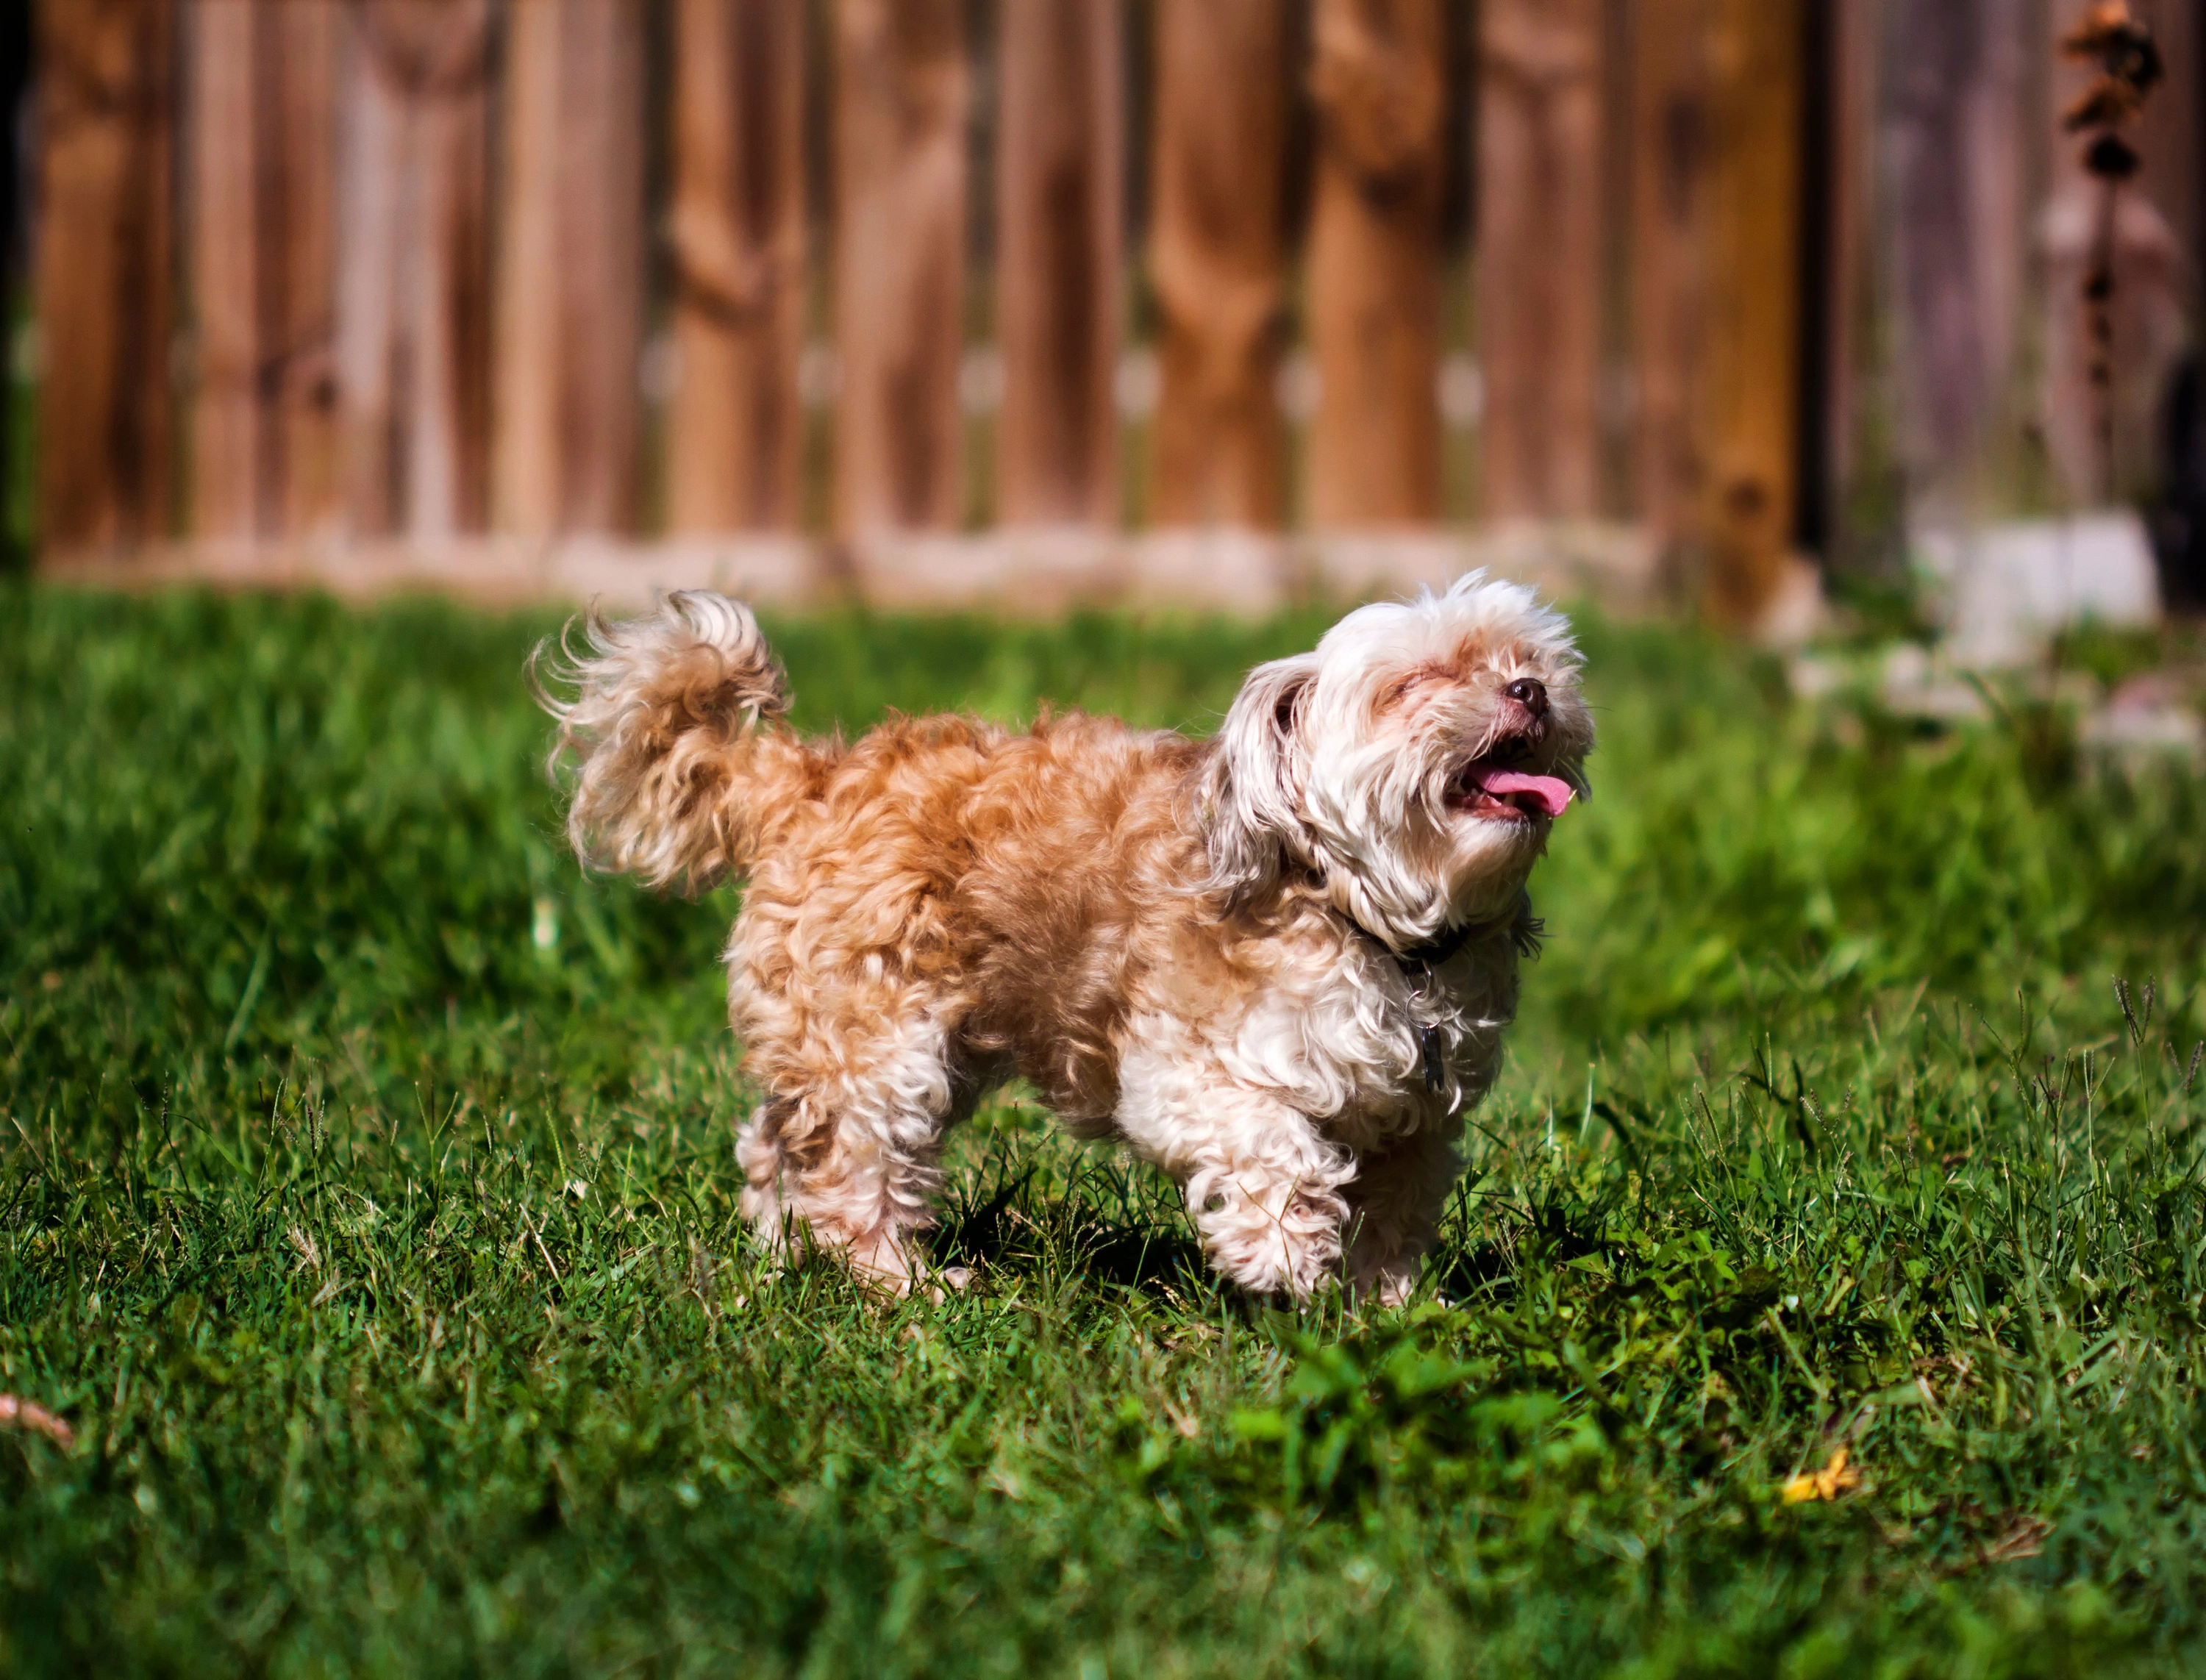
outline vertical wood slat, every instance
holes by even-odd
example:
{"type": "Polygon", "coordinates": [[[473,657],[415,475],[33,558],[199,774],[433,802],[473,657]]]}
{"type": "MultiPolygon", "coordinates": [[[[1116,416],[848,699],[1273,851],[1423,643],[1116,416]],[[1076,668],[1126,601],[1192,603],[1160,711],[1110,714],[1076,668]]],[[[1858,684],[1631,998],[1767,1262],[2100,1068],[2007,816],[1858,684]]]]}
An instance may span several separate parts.
{"type": "Polygon", "coordinates": [[[338,515],[335,336],[338,6],[331,0],[262,0],[256,67],[259,104],[268,116],[259,129],[257,248],[262,254],[259,313],[266,407],[259,485],[262,529],[293,535],[319,534],[331,527],[338,515]]]}
{"type": "Polygon", "coordinates": [[[679,532],[795,528],[798,525],[802,432],[797,372],[804,327],[803,11],[783,0],[678,0],[674,58],[674,178],[670,240],[675,271],[674,329],[678,377],[668,421],[668,522],[679,532]]]}
{"type": "Polygon", "coordinates": [[[1707,608],[1717,623],[1753,626],[1774,598],[1792,545],[1798,497],[1796,441],[1799,414],[1799,253],[1805,0],[1718,0],[1711,45],[1716,122],[1711,244],[1708,349],[1708,478],[1707,608]]]}
{"type": "Polygon", "coordinates": [[[2206,8],[2197,0],[2143,0],[2136,9],[2154,31],[2164,59],[2164,78],[2136,128],[2135,142],[2144,163],[2136,184],[2160,224],[2132,247],[2143,271],[2133,276],[2130,343],[2116,342],[2117,363],[2126,372],[2130,401],[2120,418],[2131,428],[2116,467],[2120,493],[2167,495],[2167,407],[2176,360],[2202,344],[2197,327],[2206,297],[2206,8]]]}
{"type": "Polygon", "coordinates": [[[169,509],[170,344],[173,305],[170,198],[175,112],[174,14],[168,0],[39,0],[36,19],[39,80],[39,225],[35,286],[45,370],[40,400],[39,497],[41,539],[51,545],[116,544],[164,535],[169,509]]]}
{"type": "MultiPolygon", "coordinates": [[[[2195,307],[2199,301],[2200,263],[2206,255],[2206,111],[2201,110],[2202,71],[2206,69],[2206,9],[2197,0],[2140,0],[2134,9],[2153,31],[2163,59],[2164,78],[2137,126],[2136,143],[2143,162],[2137,185],[2167,219],[2185,268],[2188,301],[2195,307]]],[[[2055,5],[2056,20],[2066,27],[2073,20],[2061,15],[2070,8],[2055,5]]]]}
{"type": "Polygon", "coordinates": [[[1488,0],[1482,6],[1478,126],[1478,331],[1485,390],[1482,511],[1488,518],[1587,517],[1597,512],[1600,449],[1596,402],[1601,333],[1601,109],[1602,21],[1600,0],[1488,0]]]}
{"type": "MultiPolygon", "coordinates": [[[[1871,409],[1865,357],[1876,336],[1870,324],[1879,299],[1870,237],[1875,213],[1877,0],[1810,0],[1827,9],[1821,38],[1828,45],[1825,98],[1826,202],[1822,241],[1830,262],[1820,334],[1823,366],[1819,442],[1811,468],[1820,472],[1824,516],[1820,544],[1827,569],[1841,570],[1861,566],[1893,533],[1869,528],[1856,519],[1852,509],[1868,501],[1869,477],[1887,465],[1868,430],[1871,409]]],[[[1820,68],[1811,55],[1808,74],[1817,74],[1820,68]]]]}
{"type": "Polygon", "coordinates": [[[1121,326],[1123,57],[1120,0],[1024,0],[1002,12],[996,302],[1005,387],[997,450],[1000,523],[1112,525],[1118,512],[1114,385],[1121,326]]]}
{"type": "Polygon", "coordinates": [[[1699,402],[1705,331],[1712,123],[1706,53],[1708,0],[1639,0],[1632,42],[1632,342],[1637,391],[1634,477],[1637,514],[1665,551],[1672,554],[1697,542],[1704,511],[1702,441],[1699,402]]]}
{"type": "Polygon", "coordinates": [[[1160,526],[1219,523],[1271,528],[1282,516],[1284,431],[1273,389],[1283,324],[1285,259],[1282,196],[1285,160],[1286,18],[1284,0],[1162,0],[1157,9],[1157,92],[1150,269],[1159,310],[1162,390],[1156,425],[1153,518],[1160,526]]]}
{"type": "Polygon", "coordinates": [[[561,250],[563,0],[534,0],[510,16],[502,69],[504,98],[498,276],[493,331],[492,526],[499,529],[542,536],[562,524],[563,385],[558,305],[563,284],[561,250]]]}
{"type": "Polygon", "coordinates": [[[356,0],[342,10],[342,104],[337,306],[337,374],[344,519],[355,533],[431,541],[482,527],[486,509],[488,457],[487,98],[490,9],[486,0],[356,0]]]}
{"type": "Polygon", "coordinates": [[[2020,22],[2026,0],[1953,0],[1886,16],[1880,150],[1891,162],[1888,210],[1879,228],[1893,274],[1893,343],[1891,349],[1899,459],[1911,523],[1948,526],[1967,516],[1982,486],[1983,455],[1996,404],[2013,366],[2026,240],[2019,175],[2024,144],[2021,56],[2027,40],[2020,22]]]}
{"type": "Polygon", "coordinates": [[[529,0],[509,11],[500,273],[496,301],[492,519],[498,529],[529,535],[628,529],[635,519],[640,419],[637,364],[642,325],[642,10],[627,0],[529,0]]]}
{"type": "Polygon", "coordinates": [[[191,443],[191,527],[201,537],[246,539],[258,531],[261,450],[256,223],[255,44],[261,8],[256,0],[193,0],[187,15],[189,60],[190,182],[188,228],[196,351],[191,443]]]}
{"type": "Polygon", "coordinates": [[[334,175],[332,76],[337,6],[329,0],[194,0],[188,14],[192,146],[189,244],[198,359],[193,400],[191,528],[200,536],[233,539],[313,531],[332,509],[333,475],[329,349],[334,279],[331,237],[334,175]]]}
{"type": "Polygon", "coordinates": [[[956,526],[963,488],[957,378],[962,349],[967,168],[965,125],[969,85],[962,0],[836,0],[836,330],[841,379],[834,464],[835,527],[844,536],[956,526]]]}
{"type": "Polygon", "coordinates": [[[1310,515],[1319,526],[1344,527],[1430,521],[1440,511],[1440,456],[1437,388],[1440,312],[1439,219],[1444,164],[1444,12],[1438,0],[1316,0],[1312,86],[1319,124],[1309,260],[1309,329],[1321,383],[1311,450],[1310,515]]]}

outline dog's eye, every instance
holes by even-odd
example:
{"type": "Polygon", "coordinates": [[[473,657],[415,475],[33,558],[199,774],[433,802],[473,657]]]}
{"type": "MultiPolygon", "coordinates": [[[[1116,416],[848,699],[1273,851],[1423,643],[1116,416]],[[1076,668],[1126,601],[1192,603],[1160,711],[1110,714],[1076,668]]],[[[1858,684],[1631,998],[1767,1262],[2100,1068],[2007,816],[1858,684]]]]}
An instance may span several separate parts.
{"type": "Polygon", "coordinates": [[[1392,707],[1400,705],[1422,686],[1454,679],[1455,673],[1437,668],[1425,667],[1404,674],[1396,678],[1381,691],[1380,702],[1383,706],[1392,707]]]}

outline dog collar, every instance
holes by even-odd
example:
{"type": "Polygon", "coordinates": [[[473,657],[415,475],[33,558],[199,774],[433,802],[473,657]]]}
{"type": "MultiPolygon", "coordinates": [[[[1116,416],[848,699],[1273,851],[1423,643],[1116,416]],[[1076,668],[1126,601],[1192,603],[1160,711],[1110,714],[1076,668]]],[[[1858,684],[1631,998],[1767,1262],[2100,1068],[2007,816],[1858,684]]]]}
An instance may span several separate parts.
{"type": "MultiPolygon", "coordinates": [[[[1456,956],[1474,936],[1501,926],[1501,921],[1470,920],[1411,947],[1398,950],[1344,912],[1340,912],[1356,931],[1392,958],[1409,983],[1412,1003],[1422,1002],[1434,984],[1437,970],[1456,956]]],[[[1414,1022],[1418,1034],[1423,1080],[1428,1092],[1437,1093],[1446,1084],[1446,1071],[1438,1025],[1414,1022]]],[[[1527,920],[1530,937],[1536,938],[1537,922],[1527,920]]],[[[1520,909],[1510,920],[1525,918],[1525,909],[1520,909]]]]}
{"type": "Polygon", "coordinates": [[[1392,958],[1407,975],[1429,977],[1433,972],[1450,961],[1476,936],[1501,926],[1501,919],[1488,921],[1471,920],[1444,931],[1415,945],[1399,950],[1344,910],[1338,912],[1362,936],[1392,958]]]}
{"type": "MultiPolygon", "coordinates": [[[[1396,950],[1350,915],[1345,919],[1366,939],[1386,952],[1394,960],[1409,983],[1413,1004],[1422,1000],[1434,984],[1436,970],[1459,952],[1482,924],[1471,920],[1405,950],[1396,950]]],[[[1417,1022],[1411,1016],[1418,1035],[1423,1081],[1428,1093],[1439,1093],[1446,1083],[1446,1072],[1438,1026],[1417,1022]]]]}
{"type": "Polygon", "coordinates": [[[1394,953],[1396,959],[1406,971],[1420,968],[1428,974],[1443,965],[1458,953],[1474,935],[1488,925],[1470,920],[1453,929],[1446,930],[1406,950],[1394,953]]]}

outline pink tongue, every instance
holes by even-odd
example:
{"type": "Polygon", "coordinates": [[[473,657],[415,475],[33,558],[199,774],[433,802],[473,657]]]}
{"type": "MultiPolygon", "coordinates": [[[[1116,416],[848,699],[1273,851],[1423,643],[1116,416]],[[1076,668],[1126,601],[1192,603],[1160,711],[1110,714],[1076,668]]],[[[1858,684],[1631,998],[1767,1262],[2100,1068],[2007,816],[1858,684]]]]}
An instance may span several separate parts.
{"type": "Polygon", "coordinates": [[[1530,793],[1550,819],[1561,815],[1574,797],[1574,789],[1560,778],[1505,771],[1490,771],[1481,773],[1476,781],[1484,793],[1499,799],[1513,793],[1530,793]]]}

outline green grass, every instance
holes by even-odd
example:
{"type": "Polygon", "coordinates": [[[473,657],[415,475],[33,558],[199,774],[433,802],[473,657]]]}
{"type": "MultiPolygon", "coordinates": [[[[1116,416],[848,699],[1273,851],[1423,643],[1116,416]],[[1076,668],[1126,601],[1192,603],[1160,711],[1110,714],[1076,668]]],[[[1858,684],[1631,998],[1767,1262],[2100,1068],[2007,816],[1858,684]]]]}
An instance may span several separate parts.
{"type": "MultiPolygon", "coordinates": [[[[134,601],[0,585],[0,1387],[63,1412],[77,1445],[0,1434],[0,1668],[11,1672],[767,1673],[2006,1674],[2206,1670],[2203,1129],[2206,790],[2179,774],[2098,774],[2041,726],[1932,736],[1869,710],[1793,706],[1764,664],[1683,633],[1590,626],[1597,797],[1561,824],[1536,887],[1550,938],[1432,1277],[1439,1300],[1399,1314],[1279,1315],[1213,1287],[1166,1186],[1108,1153],[1066,1146],[1016,1093],[986,1111],[957,1147],[942,1251],[987,1261],[969,1296],[879,1308],[817,1263],[770,1276],[738,1230],[730,1124],[745,1107],[714,959],[733,899],[683,905],[581,878],[561,851],[519,661],[548,620],[184,595],[134,601]],[[1780,1486],[1846,1445],[1864,1480],[1832,1502],[1782,1503],[1780,1486]]],[[[773,625],[809,728],[955,703],[1017,718],[1044,699],[1207,728],[1249,661],[1308,641],[1313,618],[1248,629],[1094,617],[1054,629],[838,617],[773,625]]]]}

